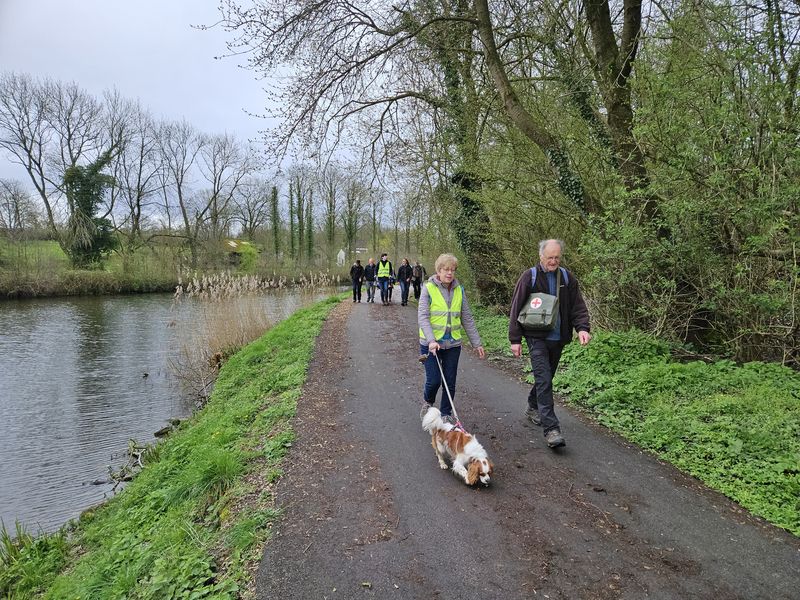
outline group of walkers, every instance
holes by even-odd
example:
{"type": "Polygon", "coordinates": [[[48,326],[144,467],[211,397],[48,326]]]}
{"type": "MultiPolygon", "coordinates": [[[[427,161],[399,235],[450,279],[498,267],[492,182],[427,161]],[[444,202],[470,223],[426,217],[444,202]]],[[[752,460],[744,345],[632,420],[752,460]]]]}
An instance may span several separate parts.
{"type": "Polygon", "coordinates": [[[387,253],[383,253],[377,263],[371,256],[366,266],[361,265],[361,260],[357,259],[350,269],[350,276],[352,284],[353,302],[360,303],[362,298],[362,287],[366,283],[367,293],[367,303],[375,303],[375,289],[379,288],[382,305],[388,305],[392,303],[393,290],[395,285],[399,285],[401,292],[401,306],[407,306],[409,297],[409,289],[413,286],[415,299],[419,301],[422,284],[427,275],[425,268],[417,260],[412,267],[407,258],[403,258],[401,266],[395,271],[387,253]]]}
{"type": "MultiPolygon", "coordinates": [[[[571,341],[574,329],[582,346],[591,340],[588,310],[574,274],[560,265],[565,246],[561,240],[550,239],[539,242],[539,263],[522,273],[517,282],[510,307],[508,337],[512,354],[519,358],[522,354],[522,341],[524,337],[529,351],[534,383],[527,397],[526,418],[535,425],[542,427],[546,444],[551,448],[565,446],[565,441],[554,407],[552,383],[564,346],[571,341]],[[535,330],[523,328],[517,318],[527,304],[534,306],[543,293],[558,298],[549,327],[535,330]]],[[[452,254],[443,254],[435,261],[435,274],[425,283],[418,306],[419,348],[426,374],[421,411],[421,418],[434,403],[443,378],[446,386],[441,395],[440,408],[443,419],[458,426],[454,419],[451,398],[455,394],[457,369],[464,333],[482,360],[486,355],[463,287],[455,277],[458,261],[452,254]]]]}
{"type": "MultiPolygon", "coordinates": [[[[542,427],[546,444],[552,448],[566,445],[554,407],[552,382],[563,350],[575,331],[582,346],[588,344],[591,338],[588,310],[573,273],[560,265],[565,246],[562,240],[549,239],[539,242],[539,263],[522,273],[517,281],[510,306],[508,338],[513,356],[521,358],[523,338],[529,351],[534,384],[527,397],[526,418],[535,425],[542,427]],[[524,328],[517,320],[526,305],[535,305],[534,294],[551,296],[557,298],[552,321],[547,328],[532,330],[524,328]]],[[[365,267],[358,259],[351,267],[350,274],[353,286],[353,302],[361,302],[361,287],[367,285],[367,302],[374,302],[376,286],[379,290],[383,305],[391,304],[393,288],[396,282],[401,287],[401,306],[407,306],[410,285],[418,302],[419,350],[426,374],[421,416],[435,403],[437,392],[442,388],[440,408],[443,419],[455,425],[451,400],[456,390],[457,371],[463,337],[467,337],[481,360],[486,355],[463,287],[455,277],[458,259],[452,254],[441,254],[434,263],[435,274],[426,280],[426,271],[418,261],[412,267],[405,257],[396,273],[385,252],[377,263],[371,257],[365,267]]]]}

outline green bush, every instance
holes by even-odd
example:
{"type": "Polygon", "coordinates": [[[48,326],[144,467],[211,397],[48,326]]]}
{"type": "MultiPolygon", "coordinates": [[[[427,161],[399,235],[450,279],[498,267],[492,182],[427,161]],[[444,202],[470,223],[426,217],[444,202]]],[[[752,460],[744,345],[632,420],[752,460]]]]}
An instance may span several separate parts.
{"type": "Polygon", "coordinates": [[[677,363],[670,359],[667,345],[640,332],[612,333],[599,332],[587,347],[571,344],[564,352],[562,369],[553,383],[569,402],[586,410],[600,422],[708,484],[774,524],[800,535],[800,374],[780,365],[755,362],[740,366],[730,361],[677,363]]]}

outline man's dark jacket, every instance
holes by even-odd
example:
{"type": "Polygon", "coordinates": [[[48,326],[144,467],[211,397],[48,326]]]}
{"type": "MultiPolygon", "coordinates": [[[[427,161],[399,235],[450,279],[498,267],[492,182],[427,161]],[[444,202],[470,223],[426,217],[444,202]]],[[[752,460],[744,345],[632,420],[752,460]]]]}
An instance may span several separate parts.
{"type": "MultiPolygon", "coordinates": [[[[560,329],[561,341],[565,343],[571,341],[573,328],[577,331],[590,331],[589,313],[579,288],[578,281],[572,272],[568,271],[568,283],[566,283],[562,273],[559,297],[560,329]]],[[[518,322],[517,318],[529,295],[534,292],[549,293],[548,275],[538,263],[535,291],[531,287],[531,270],[527,269],[522,273],[516,285],[512,299],[510,315],[508,337],[511,344],[521,343],[523,337],[529,337],[543,339],[549,335],[551,331],[543,330],[524,334],[518,322]]]]}
{"type": "Polygon", "coordinates": [[[368,264],[364,268],[364,274],[366,281],[375,281],[377,276],[378,268],[377,263],[372,265],[368,264]]]}
{"type": "Polygon", "coordinates": [[[354,264],[351,267],[350,272],[351,280],[354,282],[358,281],[362,279],[364,275],[364,268],[362,265],[354,264]]]}

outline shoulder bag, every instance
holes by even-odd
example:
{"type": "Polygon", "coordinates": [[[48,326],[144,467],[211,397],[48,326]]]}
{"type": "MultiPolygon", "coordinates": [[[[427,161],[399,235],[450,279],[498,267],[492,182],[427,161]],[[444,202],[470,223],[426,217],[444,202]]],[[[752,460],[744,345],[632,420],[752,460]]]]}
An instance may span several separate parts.
{"type": "MultiPolygon", "coordinates": [[[[517,320],[524,333],[530,333],[538,331],[548,331],[552,330],[557,320],[559,308],[560,285],[563,268],[559,267],[557,271],[557,292],[555,296],[546,293],[534,292],[529,295],[518,316],[517,320]]],[[[532,280],[531,285],[532,289],[535,287],[537,268],[535,267],[531,269],[532,280]]],[[[568,276],[564,273],[565,281],[568,276]]]]}

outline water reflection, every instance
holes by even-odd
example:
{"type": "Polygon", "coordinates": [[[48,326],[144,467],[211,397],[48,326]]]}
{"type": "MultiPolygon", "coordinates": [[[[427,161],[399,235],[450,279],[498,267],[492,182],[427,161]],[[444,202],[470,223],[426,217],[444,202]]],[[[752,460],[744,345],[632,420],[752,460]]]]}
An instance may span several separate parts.
{"type": "MultiPolygon", "coordinates": [[[[153,442],[153,432],[163,427],[168,418],[189,414],[193,401],[184,397],[166,362],[179,350],[182,340],[177,340],[175,323],[199,323],[208,307],[190,300],[173,307],[170,295],[160,295],[0,302],[0,353],[5,363],[0,372],[0,508],[0,519],[11,528],[16,518],[33,530],[51,531],[110,494],[110,486],[89,485],[92,480],[107,478],[109,465],[118,466],[130,438],[143,442],[153,442]]],[[[272,292],[268,296],[230,300],[227,305],[214,305],[214,310],[239,311],[238,302],[255,303],[273,320],[283,319],[298,308],[330,295],[331,290],[291,291],[272,292]]]]}

